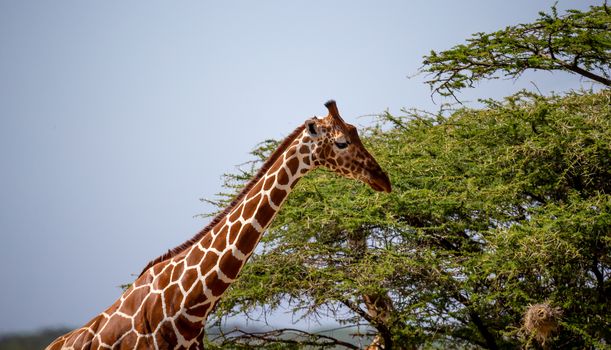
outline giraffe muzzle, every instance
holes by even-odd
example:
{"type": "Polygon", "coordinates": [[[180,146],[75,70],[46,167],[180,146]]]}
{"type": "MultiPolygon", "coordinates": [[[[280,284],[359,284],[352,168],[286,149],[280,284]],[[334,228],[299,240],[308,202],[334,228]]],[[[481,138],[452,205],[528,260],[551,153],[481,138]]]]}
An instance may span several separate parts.
{"type": "Polygon", "coordinates": [[[376,191],[390,193],[392,190],[391,184],[388,175],[380,169],[380,170],[374,172],[372,177],[369,179],[368,183],[372,189],[376,191]]]}

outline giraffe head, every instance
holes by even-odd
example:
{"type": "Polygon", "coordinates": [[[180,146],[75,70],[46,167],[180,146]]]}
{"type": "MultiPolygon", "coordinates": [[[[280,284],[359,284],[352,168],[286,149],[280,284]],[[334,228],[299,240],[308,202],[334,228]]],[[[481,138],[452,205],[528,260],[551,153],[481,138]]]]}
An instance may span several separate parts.
{"type": "Polygon", "coordinates": [[[323,166],[343,176],[359,180],[367,184],[373,189],[377,191],[391,192],[391,185],[388,177],[371,154],[365,148],[360,139],[356,128],[342,119],[337,108],[335,101],[330,100],[325,105],[329,111],[328,116],[320,119],[313,117],[305,122],[305,128],[312,141],[311,155],[314,166],[323,166]]]}

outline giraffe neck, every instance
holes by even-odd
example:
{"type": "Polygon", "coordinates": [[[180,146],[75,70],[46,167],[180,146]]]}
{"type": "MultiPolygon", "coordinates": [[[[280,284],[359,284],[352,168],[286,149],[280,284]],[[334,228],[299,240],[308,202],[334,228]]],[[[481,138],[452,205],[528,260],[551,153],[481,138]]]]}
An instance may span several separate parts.
{"type": "Polygon", "coordinates": [[[204,300],[213,302],[220,297],[227,288],[236,278],[239,272],[254,251],[264,232],[271,223],[289,194],[299,180],[314,167],[311,157],[309,138],[305,130],[300,137],[296,138],[242,199],[220,222],[194,245],[186,256],[186,259],[200,257],[199,266],[205,287],[203,292],[204,300]]]}
{"type": "Polygon", "coordinates": [[[166,315],[172,317],[185,320],[184,322],[174,322],[177,330],[184,338],[184,343],[189,342],[189,334],[199,334],[202,330],[208,315],[224,292],[236,278],[247,260],[253,253],[265,230],[270,224],[289,194],[300,178],[315,167],[311,157],[311,140],[306,131],[302,131],[288,146],[263,175],[262,174],[250,189],[213,228],[181,253],[156,265],[140,278],[146,279],[149,274],[157,288],[163,291],[163,298],[173,305],[166,305],[166,315]]]}
{"type": "Polygon", "coordinates": [[[286,139],[268,161],[246,189],[228,209],[225,215],[218,219],[211,228],[179,250],[169,252],[170,257],[160,261],[153,261],[153,266],[146,269],[115,303],[84,326],[57,339],[47,349],[74,348],[96,348],[101,345],[109,347],[119,344],[132,348],[150,348],[154,349],[203,347],[202,335],[207,317],[222,294],[236,278],[241,269],[253,252],[262,235],[299,179],[316,166],[311,158],[311,150],[314,146],[306,131],[302,128],[297,130],[286,139]]]}

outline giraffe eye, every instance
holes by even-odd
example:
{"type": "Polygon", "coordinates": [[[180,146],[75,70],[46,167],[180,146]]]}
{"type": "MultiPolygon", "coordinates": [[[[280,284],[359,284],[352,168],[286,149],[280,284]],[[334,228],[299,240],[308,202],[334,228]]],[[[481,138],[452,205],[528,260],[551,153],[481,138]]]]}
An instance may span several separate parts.
{"type": "Polygon", "coordinates": [[[310,123],[306,126],[308,126],[309,131],[311,135],[316,135],[317,133],[314,123],[310,123]]]}
{"type": "Polygon", "coordinates": [[[348,141],[344,142],[337,142],[336,140],[335,145],[340,149],[344,149],[348,147],[349,143],[348,141]]]}

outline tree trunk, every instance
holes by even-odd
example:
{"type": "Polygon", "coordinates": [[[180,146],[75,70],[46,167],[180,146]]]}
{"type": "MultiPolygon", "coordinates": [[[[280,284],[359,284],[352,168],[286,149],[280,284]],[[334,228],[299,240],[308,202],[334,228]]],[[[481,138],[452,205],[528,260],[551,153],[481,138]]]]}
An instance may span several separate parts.
{"type": "MultiPolygon", "coordinates": [[[[379,325],[384,326],[382,327],[371,324],[377,329],[378,333],[370,344],[364,349],[369,350],[385,350],[392,349],[392,335],[389,330],[390,320],[394,310],[391,298],[385,293],[379,294],[366,294],[362,296],[363,301],[367,309],[368,315],[379,325]]],[[[367,250],[367,236],[366,232],[360,230],[348,235],[348,246],[352,253],[352,257],[356,260],[361,260],[367,250]]]]}
{"type": "Polygon", "coordinates": [[[379,350],[383,349],[387,350],[392,348],[392,334],[388,330],[391,316],[394,310],[391,299],[387,294],[383,293],[384,294],[363,295],[363,300],[367,308],[367,311],[369,315],[380,323],[386,326],[386,332],[379,332],[368,347],[365,348],[368,350],[379,350]]]}

